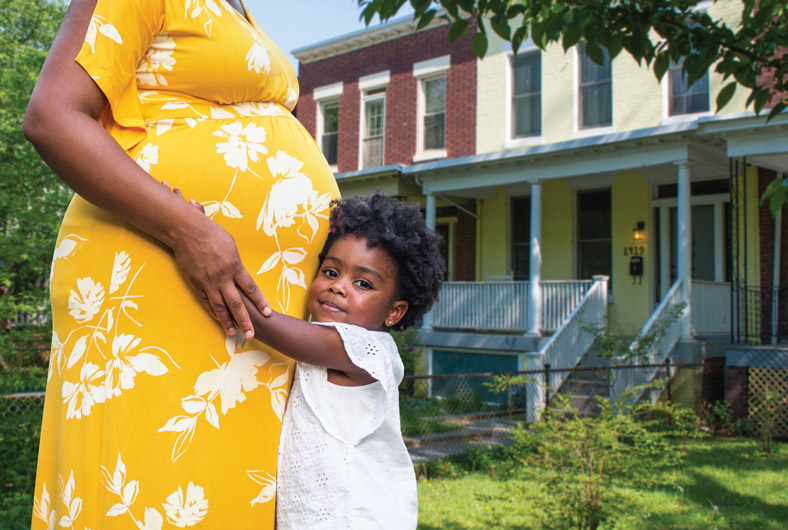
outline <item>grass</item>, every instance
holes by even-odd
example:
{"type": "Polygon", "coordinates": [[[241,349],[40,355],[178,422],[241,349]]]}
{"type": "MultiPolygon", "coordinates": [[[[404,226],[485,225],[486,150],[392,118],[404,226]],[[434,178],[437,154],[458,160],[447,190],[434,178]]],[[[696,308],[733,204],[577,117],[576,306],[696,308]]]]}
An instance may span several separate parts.
{"type": "MultiPolygon", "coordinates": [[[[746,439],[706,439],[689,442],[687,456],[681,465],[653,477],[647,486],[634,486],[625,479],[612,492],[614,517],[600,528],[611,530],[714,529],[733,529],[784,530],[788,525],[788,443],[777,443],[772,458],[762,456],[757,441],[746,439]]],[[[419,478],[420,515],[419,530],[458,529],[543,529],[544,514],[540,495],[550,495],[544,489],[539,470],[532,470],[524,476],[499,461],[476,471],[462,471],[456,465],[442,468],[451,478],[419,478]]]]}

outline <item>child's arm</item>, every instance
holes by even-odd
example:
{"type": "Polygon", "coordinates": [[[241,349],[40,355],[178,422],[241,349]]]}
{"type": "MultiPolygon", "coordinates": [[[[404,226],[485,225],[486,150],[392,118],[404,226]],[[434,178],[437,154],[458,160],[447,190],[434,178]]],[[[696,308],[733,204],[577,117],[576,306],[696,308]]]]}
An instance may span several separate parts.
{"type": "Polygon", "coordinates": [[[357,366],[350,360],[338,331],[332,327],[317,325],[274,311],[268,316],[264,316],[249,299],[244,298],[255,332],[255,338],[282,353],[295,360],[341,372],[351,385],[364,385],[376,381],[368,372],[357,366]]]}

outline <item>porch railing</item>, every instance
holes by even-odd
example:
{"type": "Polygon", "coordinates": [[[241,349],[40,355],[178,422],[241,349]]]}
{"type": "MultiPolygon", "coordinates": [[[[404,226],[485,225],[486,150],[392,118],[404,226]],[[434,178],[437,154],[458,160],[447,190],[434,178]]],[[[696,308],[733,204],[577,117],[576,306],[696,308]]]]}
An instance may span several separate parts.
{"type": "MultiPolygon", "coordinates": [[[[466,329],[485,331],[505,331],[524,332],[528,330],[528,296],[530,281],[498,281],[494,282],[444,282],[439,299],[432,311],[432,324],[433,328],[466,329]]],[[[559,328],[591,287],[592,282],[588,280],[581,281],[551,281],[541,282],[542,292],[542,331],[552,332],[559,328]]]]}
{"type": "MultiPolygon", "coordinates": [[[[658,365],[664,362],[678,342],[680,335],[680,321],[682,317],[674,314],[682,304],[681,293],[681,280],[677,280],[670,289],[631,345],[629,350],[634,354],[639,349],[646,348],[641,357],[631,357],[623,362],[622,366],[633,365],[658,365]]],[[[621,396],[624,390],[649,383],[654,377],[660,368],[646,368],[626,370],[619,370],[612,386],[612,398],[621,396]]],[[[652,399],[656,400],[659,396],[652,392],[652,399]]],[[[636,399],[642,397],[638,395],[636,399]]]]}
{"type": "Polygon", "coordinates": [[[548,396],[555,394],[568,376],[569,371],[560,371],[575,367],[594,340],[593,334],[586,330],[586,326],[597,326],[603,324],[606,315],[607,305],[608,277],[597,277],[591,286],[558,329],[539,350],[539,356],[542,364],[558,371],[553,373],[550,378],[548,396]]]}
{"type": "Polygon", "coordinates": [[[698,280],[692,280],[692,306],[691,317],[692,327],[696,335],[729,335],[731,330],[731,284],[726,282],[714,282],[698,280]]]}

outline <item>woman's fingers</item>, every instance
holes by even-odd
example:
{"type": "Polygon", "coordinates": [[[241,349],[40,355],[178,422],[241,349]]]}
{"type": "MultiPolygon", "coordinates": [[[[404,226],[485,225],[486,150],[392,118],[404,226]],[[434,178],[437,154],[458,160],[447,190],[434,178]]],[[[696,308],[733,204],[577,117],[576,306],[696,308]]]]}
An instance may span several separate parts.
{"type": "Polygon", "coordinates": [[[266,317],[271,315],[272,310],[266,298],[253,279],[244,268],[236,279],[237,284],[243,293],[245,295],[251,300],[260,312],[266,317]]]}

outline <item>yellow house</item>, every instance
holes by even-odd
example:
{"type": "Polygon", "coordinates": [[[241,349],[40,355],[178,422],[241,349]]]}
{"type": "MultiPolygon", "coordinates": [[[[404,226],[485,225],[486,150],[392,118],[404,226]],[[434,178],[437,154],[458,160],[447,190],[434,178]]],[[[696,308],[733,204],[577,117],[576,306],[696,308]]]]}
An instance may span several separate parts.
{"type": "MultiPolygon", "coordinates": [[[[590,343],[582,324],[606,321],[632,337],[650,330],[676,307],[685,308],[680,318],[670,326],[650,361],[660,363],[669,355],[705,356],[734,342],[777,341],[787,330],[788,307],[781,290],[782,220],[765,216],[758,203],[765,183],[788,170],[788,113],[769,121],[745,108],[746,92],[741,89],[719,114],[713,104],[724,81],[712,71],[690,88],[682,80],[681,65],[674,65],[661,81],[625,53],[600,66],[588,60],[581,44],[565,52],[559,44],[542,51],[526,41],[515,57],[509,45],[490,31],[487,57],[476,62],[476,87],[465,93],[475,106],[474,154],[451,157],[445,149],[418,153],[411,160],[337,173],[342,194],[366,194],[378,188],[423,204],[428,224],[441,231],[447,241],[448,277],[440,301],[426,318],[422,332],[429,348],[427,373],[451,373],[461,369],[481,371],[574,367],[590,343]],[[472,277],[457,271],[471,260],[472,277]]],[[[338,38],[335,49],[330,41],[294,52],[307,60],[383,45],[390,39],[415,38],[416,33],[385,36],[386,26],[338,38]]],[[[698,7],[734,26],[742,10],[740,1],[701,2],[698,7]]],[[[416,124],[428,124],[424,96],[419,88],[416,124]]]]}

